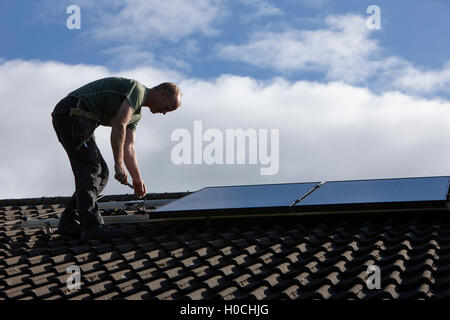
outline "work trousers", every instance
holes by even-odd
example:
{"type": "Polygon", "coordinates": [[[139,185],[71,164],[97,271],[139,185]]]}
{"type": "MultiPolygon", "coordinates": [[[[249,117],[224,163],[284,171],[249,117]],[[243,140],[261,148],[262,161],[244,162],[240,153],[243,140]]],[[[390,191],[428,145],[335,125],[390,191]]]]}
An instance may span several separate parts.
{"type": "Polygon", "coordinates": [[[73,97],[66,97],[57,104],[52,115],[52,123],[58,139],[64,148],[69,158],[72,170],[75,180],[75,191],[66,206],[65,211],[65,216],[70,219],[74,219],[80,222],[80,226],[83,231],[104,224],[103,218],[100,214],[97,202],[97,198],[106,186],[109,175],[109,170],[96,144],[93,133],[85,142],[80,143],[79,139],[74,138],[74,128],[75,117],[69,115],[70,108],[76,108],[78,99],[73,97]]]}

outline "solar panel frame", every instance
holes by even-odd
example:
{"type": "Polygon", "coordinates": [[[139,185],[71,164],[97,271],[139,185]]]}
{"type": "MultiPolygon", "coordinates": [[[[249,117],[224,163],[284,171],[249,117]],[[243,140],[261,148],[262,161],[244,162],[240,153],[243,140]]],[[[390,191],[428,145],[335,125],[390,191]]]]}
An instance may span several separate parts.
{"type": "Polygon", "coordinates": [[[450,176],[436,176],[432,177],[417,177],[353,180],[329,181],[324,183],[315,191],[294,205],[296,212],[301,212],[314,210],[318,211],[361,210],[398,209],[415,208],[419,209],[428,208],[446,208],[450,182],[450,176]],[[397,187],[404,188],[403,190],[396,190],[397,194],[390,197],[385,193],[390,190],[385,190],[373,188],[371,189],[368,185],[372,184],[372,187],[378,185],[378,188],[383,185],[388,186],[389,183],[396,183],[397,187]],[[425,187],[434,187],[433,192],[427,194],[422,192],[425,187]],[[414,185],[409,191],[415,191],[408,195],[406,188],[409,182],[410,187],[414,185]],[[357,188],[360,193],[358,197],[351,193],[357,188]],[[419,197],[415,196],[419,191],[424,194],[419,197]],[[335,192],[339,186],[342,190],[335,192]],[[339,201],[333,200],[333,197],[339,199],[339,201]],[[423,186],[418,185],[421,181],[423,186]]]}
{"type": "Polygon", "coordinates": [[[151,212],[150,218],[170,217],[179,217],[191,215],[216,215],[225,214],[230,215],[260,213],[288,212],[292,211],[292,206],[296,201],[315,188],[321,183],[319,182],[305,182],[303,183],[263,184],[255,185],[245,185],[223,186],[206,187],[170,203],[151,212]]]}

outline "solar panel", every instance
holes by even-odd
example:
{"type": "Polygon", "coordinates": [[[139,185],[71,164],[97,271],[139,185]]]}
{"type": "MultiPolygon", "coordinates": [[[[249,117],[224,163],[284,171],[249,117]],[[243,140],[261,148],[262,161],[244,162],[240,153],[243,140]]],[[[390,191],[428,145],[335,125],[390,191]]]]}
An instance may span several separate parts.
{"type": "Polygon", "coordinates": [[[449,177],[425,177],[421,178],[407,178],[345,181],[335,181],[327,182],[322,185],[316,190],[300,201],[294,206],[297,208],[313,206],[371,205],[375,209],[374,205],[381,204],[395,204],[399,205],[418,204],[428,205],[435,204],[445,204],[449,188],[449,177]]]}
{"type": "Polygon", "coordinates": [[[168,204],[153,211],[151,216],[155,217],[162,213],[174,212],[177,213],[207,212],[211,213],[220,212],[238,212],[243,209],[247,213],[254,209],[263,210],[265,212],[283,209],[288,212],[290,205],[316,187],[320,182],[311,182],[309,183],[298,183],[276,184],[253,185],[207,187],[198,191],[168,204]]]}

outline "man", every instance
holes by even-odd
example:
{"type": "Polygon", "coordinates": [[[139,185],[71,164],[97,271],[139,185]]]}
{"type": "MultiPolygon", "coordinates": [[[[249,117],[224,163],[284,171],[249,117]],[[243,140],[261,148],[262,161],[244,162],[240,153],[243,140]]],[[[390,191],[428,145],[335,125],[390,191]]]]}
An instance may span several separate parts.
{"type": "Polygon", "coordinates": [[[132,79],[110,77],[91,82],[70,93],[56,105],[52,114],[52,122],[59,141],[63,146],[68,155],[75,180],[75,191],[61,216],[57,233],[78,236],[83,240],[98,239],[104,239],[122,235],[123,231],[106,228],[102,217],[99,212],[97,198],[105,187],[108,180],[109,173],[108,168],[95,142],[94,131],[98,125],[111,126],[111,145],[114,157],[115,179],[124,184],[128,184],[127,168],[132,179],[135,197],[143,198],[147,191],[138,167],[134,144],[136,127],[141,117],[141,107],[148,107],[152,113],[166,113],[177,109],[181,103],[181,92],[175,84],[166,82],[150,89],[132,79]]]}

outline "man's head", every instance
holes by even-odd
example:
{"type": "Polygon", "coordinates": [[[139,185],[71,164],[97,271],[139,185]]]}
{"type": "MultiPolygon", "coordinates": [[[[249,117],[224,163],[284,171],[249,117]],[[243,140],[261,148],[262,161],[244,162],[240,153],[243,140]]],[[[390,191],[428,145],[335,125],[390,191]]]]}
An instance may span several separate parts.
{"type": "Polygon", "coordinates": [[[165,114],[172,111],[176,110],[181,104],[181,92],[179,88],[174,84],[169,82],[165,82],[151,88],[146,100],[146,104],[150,109],[152,113],[161,113],[165,114]]]}

